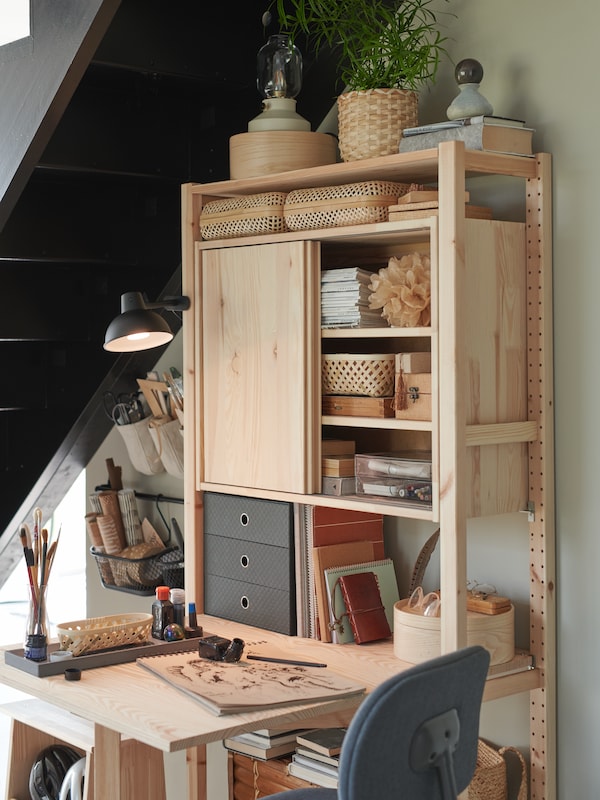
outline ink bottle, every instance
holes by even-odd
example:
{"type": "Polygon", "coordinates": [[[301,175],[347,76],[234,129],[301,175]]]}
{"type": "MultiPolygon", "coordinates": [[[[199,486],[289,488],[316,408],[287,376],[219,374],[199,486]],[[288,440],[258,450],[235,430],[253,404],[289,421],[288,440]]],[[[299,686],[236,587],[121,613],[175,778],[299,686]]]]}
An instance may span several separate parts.
{"type": "Polygon", "coordinates": [[[164,639],[163,633],[166,626],[174,623],[174,609],[173,604],[169,598],[170,590],[168,586],[158,586],[156,589],[156,598],[152,605],[152,636],[157,639],[164,639]]]}
{"type": "Polygon", "coordinates": [[[173,605],[174,613],[174,622],[183,628],[185,624],[185,593],[183,589],[179,588],[172,588],[170,591],[170,599],[173,605]]]}

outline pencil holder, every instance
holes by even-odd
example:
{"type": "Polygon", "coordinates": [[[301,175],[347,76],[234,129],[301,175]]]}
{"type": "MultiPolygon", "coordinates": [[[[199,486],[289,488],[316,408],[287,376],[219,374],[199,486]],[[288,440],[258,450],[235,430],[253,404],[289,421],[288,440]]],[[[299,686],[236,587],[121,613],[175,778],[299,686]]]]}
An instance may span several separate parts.
{"type": "Polygon", "coordinates": [[[44,661],[47,657],[47,646],[49,638],[49,627],[47,611],[47,583],[39,586],[27,586],[30,591],[30,598],[24,639],[24,657],[33,661],[44,661]]]}

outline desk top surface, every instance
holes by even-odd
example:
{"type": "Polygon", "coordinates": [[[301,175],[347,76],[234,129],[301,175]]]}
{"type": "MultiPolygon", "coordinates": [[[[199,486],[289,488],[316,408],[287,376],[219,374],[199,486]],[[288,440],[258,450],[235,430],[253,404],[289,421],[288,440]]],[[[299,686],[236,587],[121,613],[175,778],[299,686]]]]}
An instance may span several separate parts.
{"type": "MultiPolygon", "coordinates": [[[[346,723],[362,698],[355,697],[323,702],[258,710],[248,713],[217,716],[206,710],[197,702],[140,667],[135,662],[83,671],[79,682],[66,681],[62,674],[41,678],[5,664],[3,657],[0,662],[0,682],[79,715],[84,718],[166,752],[175,751],[225,738],[244,731],[266,727],[316,727],[320,724],[334,725],[346,723]]],[[[368,645],[334,645],[306,639],[291,637],[202,615],[198,620],[206,633],[241,638],[246,642],[246,651],[295,659],[321,662],[340,675],[361,683],[369,690],[394,674],[409,666],[395,657],[391,643],[375,643],[368,645]]]]}

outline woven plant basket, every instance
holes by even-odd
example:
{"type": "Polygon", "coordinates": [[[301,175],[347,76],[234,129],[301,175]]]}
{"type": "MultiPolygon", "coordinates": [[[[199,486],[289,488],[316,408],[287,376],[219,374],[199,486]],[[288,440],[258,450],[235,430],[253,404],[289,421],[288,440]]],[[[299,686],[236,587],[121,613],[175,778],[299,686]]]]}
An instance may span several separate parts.
{"type": "Polygon", "coordinates": [[[402,89],[389,88],[347,92],[339,96],[337,101],[338,115],[339,148],[341,157],[345,162],[398,153],[403,128],[416,126],[418,122],[418,96],[416,92],[402,89]]]}
{"type": "Polygon", "coordinates": [[[496,750],[480,738],[478,744],[477,763],[474,775],[468,789],[468,800],[509,800],[507,778],[507,769],[504,754],[509,753],[513,754],[520,760],[521,770],[521,780],[516,800],[527,800],[528,793],[527,788],[527,770],[526,763],[522,755],[516,748],[508,746],[496,750]]]}

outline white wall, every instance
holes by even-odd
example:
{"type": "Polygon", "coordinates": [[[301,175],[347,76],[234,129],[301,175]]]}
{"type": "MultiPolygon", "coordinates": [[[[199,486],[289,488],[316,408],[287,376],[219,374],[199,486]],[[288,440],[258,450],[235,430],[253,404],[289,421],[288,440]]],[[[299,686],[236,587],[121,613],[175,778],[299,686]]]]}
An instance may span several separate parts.
{"type": "MultiPolygon", "coordinates": [[[[115,425],[87,469],[87,495],[93,493],[96,487],[107,483],[106,459],[111,457],[116,465],[122,467],[122,480],[124,488],[130,488],[147,494],[159,494],[175,498],[183,498],[183,480],[163,472],[150,476],[137,472],[131,465],[124,442],[115,425]]],[[[126,612],[150,611],[154,597],[140,596],[104,588],[101,583],[96,563],[89,553],[89,543],[86,537],[87,561],[87,617],[126,612]]],[[[162,355],[156,366],[159,374],[172,365],[182,371],[182,337],[178,335],[162,355]]],[[[148,518],[164,541],[168,534],[156,505],[148,500],[138,500],[138,507],[141,519],[148,518]]],[[[161,502],[159,507],[170,528],[172,516],[176,518],[185,537],[183,521],[183,505],[161,502]]],[[[88,503],[86,511],[92,510],[88,503]]]]}
{"type": "MultiPolygon", "coordinates": [[[[183,481],[164,472],[153,476],[146,476],[138,472],[131,466],[124,443],[118,431],[114,427],[87,468],[87,493],[92,493],[96,486],[107,483],[105,459],[112,458],[115,464],[122,467],[122,479],[124,487],[151,494],[159,494],[175,498],[183,498],[183,481]]],[[[100,580],[96,564],[89,552],[89,543],[86,538],[87,564],[87,617],[126,612],[149,611],[154,598],[150,596],[140,596],[104,588],[100,580]]],[[[211,800],[227,800],[227,769],[226,752],[219,742],[207,745],[208,788],[211,800]]],[[[157,363],[156,368],[160,375],[167,367],[174,366],[182,372],[182,337],[179,333],[157,363]]],[[[138,499],[138,506],[141,518],[148,517],[163,539],[168,535],[154,503],[138,499]]],[[[183,520],[183,506],[178,504],[161,503],[159,508],[170,526],[172,517],[176,517],[185,539],[186,533],[183,520]]],[[[178,787],[182,798],[185,792],[185,773],[180,771],[176,761],[174,765],[167,762],[164,767],[171,772],[170,787],[178,787]]],[[[186,598],[186,603],[196,598],[186,598]]],[[[89,503],[86,510],[90,511],[89,503]]]]}
{"type": "MultiPolygon", "coordinates": [[[[522,117],[535,129],[534,149],[552,153],[554,176],[554,276],[557,562],[558,644],[558,797],[562,800],[591,800],[600,796],[600,775],[596,761],[600,729],[600,691],[598,685],[599,644],[596,592],[600,562],[600,495],[595,484],[600,472],[600,431],[597,423],[600,388],[597,349],[600,338],[600,315],[596,304],[600,293],[597,232],[600,214],[600,161],[597,148],[600,112],[596,89],[600,5],[583,0],[561,3],[551,0],[436,0],[437,7],[455,12],[459,19],[447,21],[448,49],[456,62],[468,56],[481,60],[485,73],[481,89],[499,115],[522,117]]],[[[423,122],[441,120],[456,91],[452,68],[445,64],[435,89],[422,95],[420,116],[423,122]]],[[[503,549],[504,537],[518,536],[519,520],[497,519],[486,524],[498,528],[493,558],[503,549]]]]}

